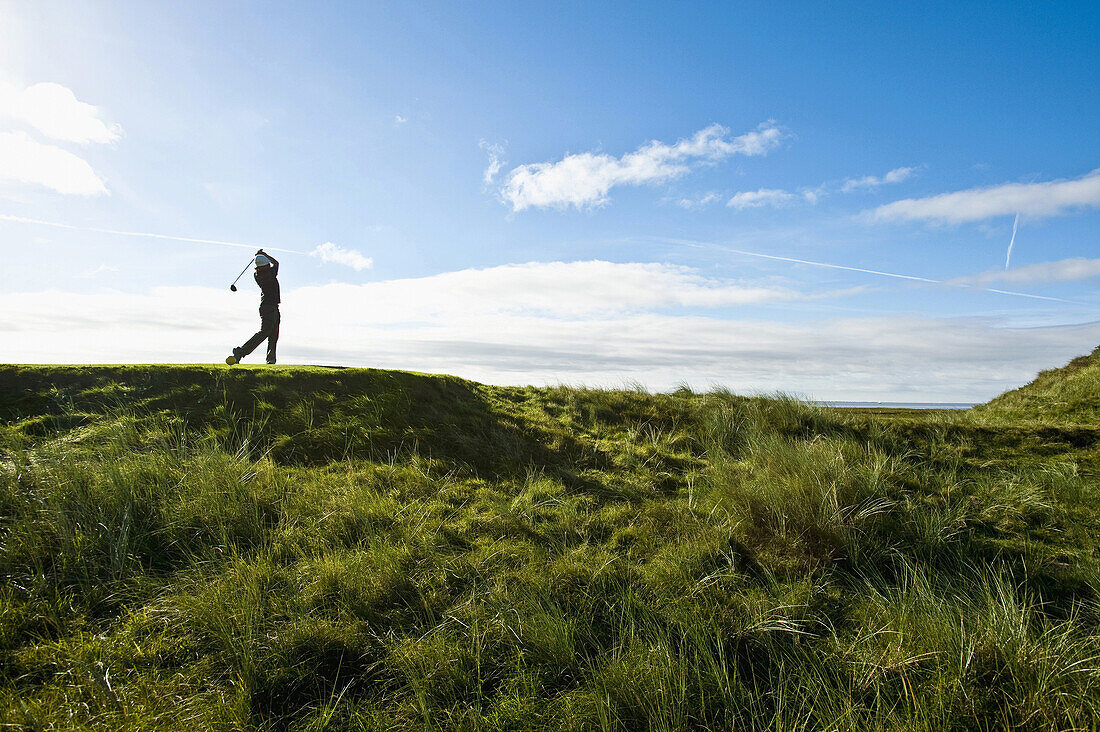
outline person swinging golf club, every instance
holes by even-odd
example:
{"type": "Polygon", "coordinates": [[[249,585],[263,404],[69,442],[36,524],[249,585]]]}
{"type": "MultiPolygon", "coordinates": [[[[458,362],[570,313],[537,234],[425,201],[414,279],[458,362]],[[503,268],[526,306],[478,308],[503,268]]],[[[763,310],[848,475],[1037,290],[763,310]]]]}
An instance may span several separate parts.
{"type": "MultiPolygon", "coordinates": [[[[260,330],[241,346],[232,350],[232,355],[226,358],[226,364],[237,364],[263,341],[267,339],[266,364],[276,364],[276,347],[278,339],[281,316],[279,311],[280,297],[280,289],[277,277],[280,262],[260,248],[256,254],[252,263],[255,267],[254,278],[261,291],[261,299],[259,309],[261,324],[260,330]]],[[[231,287],[231,291],[236,291],[236,279],[231,287]]],[[[245,273],[246,267],[237,279],[245,273]]]]}

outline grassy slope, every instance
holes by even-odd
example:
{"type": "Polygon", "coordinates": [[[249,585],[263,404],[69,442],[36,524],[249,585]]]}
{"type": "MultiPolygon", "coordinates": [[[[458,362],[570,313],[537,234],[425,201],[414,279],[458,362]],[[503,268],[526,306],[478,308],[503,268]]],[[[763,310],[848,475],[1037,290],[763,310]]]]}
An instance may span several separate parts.
{"type": "Polygon", "coordinates": [[[1100,720],[1097,423],[1038,427],[997,415],[863,414],[732,395],[490,387],[452,378],[368,369],[139,367],[0,367],[0,723],[45,727],[242,728],[688,729],[705,727],[886,729],[1095,728],[1100,720]]]}
{"type": "Polygon", "coordinates": [[[1043,371],[1029,384],[1001,395],[990,402],[975,409],[975,413],[984,418],[1000,421],[1024,420],[1063,424],[1100,424],[1100,346],[1090,354],[1076,358],[1064,367],[1043,371]]]}

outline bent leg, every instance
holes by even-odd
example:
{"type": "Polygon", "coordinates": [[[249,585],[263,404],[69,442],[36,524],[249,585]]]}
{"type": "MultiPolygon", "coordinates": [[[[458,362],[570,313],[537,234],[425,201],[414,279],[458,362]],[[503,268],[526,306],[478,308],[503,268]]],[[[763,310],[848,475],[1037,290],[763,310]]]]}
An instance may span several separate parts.
{"type": "Polygon", "coordinates": [[[242,357],[251,353],[267,336],[265,330],[261,326],[261,330],[257,332],[247,341],[240,347],[239,352],[242,357]]]}
{"type": "Polygon", "coordinates": [[[270,338],[273,331],[277,340],[279,316],[278,310],[272,312],[261,312],[261,328],[246,343],[241,346],[239,350],[242,357],[251,353],[263,341],[270,338]]]}

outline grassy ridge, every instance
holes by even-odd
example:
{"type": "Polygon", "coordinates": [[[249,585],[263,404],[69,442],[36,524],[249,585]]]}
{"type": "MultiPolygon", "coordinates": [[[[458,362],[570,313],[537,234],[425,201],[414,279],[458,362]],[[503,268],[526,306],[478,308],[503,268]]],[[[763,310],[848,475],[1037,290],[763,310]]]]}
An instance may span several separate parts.
{"type": "Polygon", "coordinates": [[[868,729],[1095,728],[1100,722],[1100,589],[1096,471],[1100,437],[1093,425],[1035,428],[1000,417],[941,414],[864,415],[776,399],[710,394],[490,387],[447,377],[358,369],[161,367],[0,367],[0,722],[61,728],[459,729],[868,729]]]}
{"type": "Polygon", "coordinates": [[[1022,420],[1041,421],[1060,424],[1100,424],[1100,346],[1093,353],[1076,358],[1064,367],[1043,371],[1029,384],[1001,395],[990,402],[975,409],[976,414],[997,421],[1022,420]]]}

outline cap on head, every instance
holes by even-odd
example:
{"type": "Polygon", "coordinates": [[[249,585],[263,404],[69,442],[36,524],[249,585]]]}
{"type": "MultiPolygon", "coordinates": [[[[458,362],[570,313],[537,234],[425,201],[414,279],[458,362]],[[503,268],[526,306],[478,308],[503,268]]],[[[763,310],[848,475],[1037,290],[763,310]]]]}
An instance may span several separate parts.
{"type": "Polygon", "coordinates": [[[257,268],[261,267],[270,266],[270,260],[266,256],[262,255],[255,255],[255,265],[257,268]]]}

